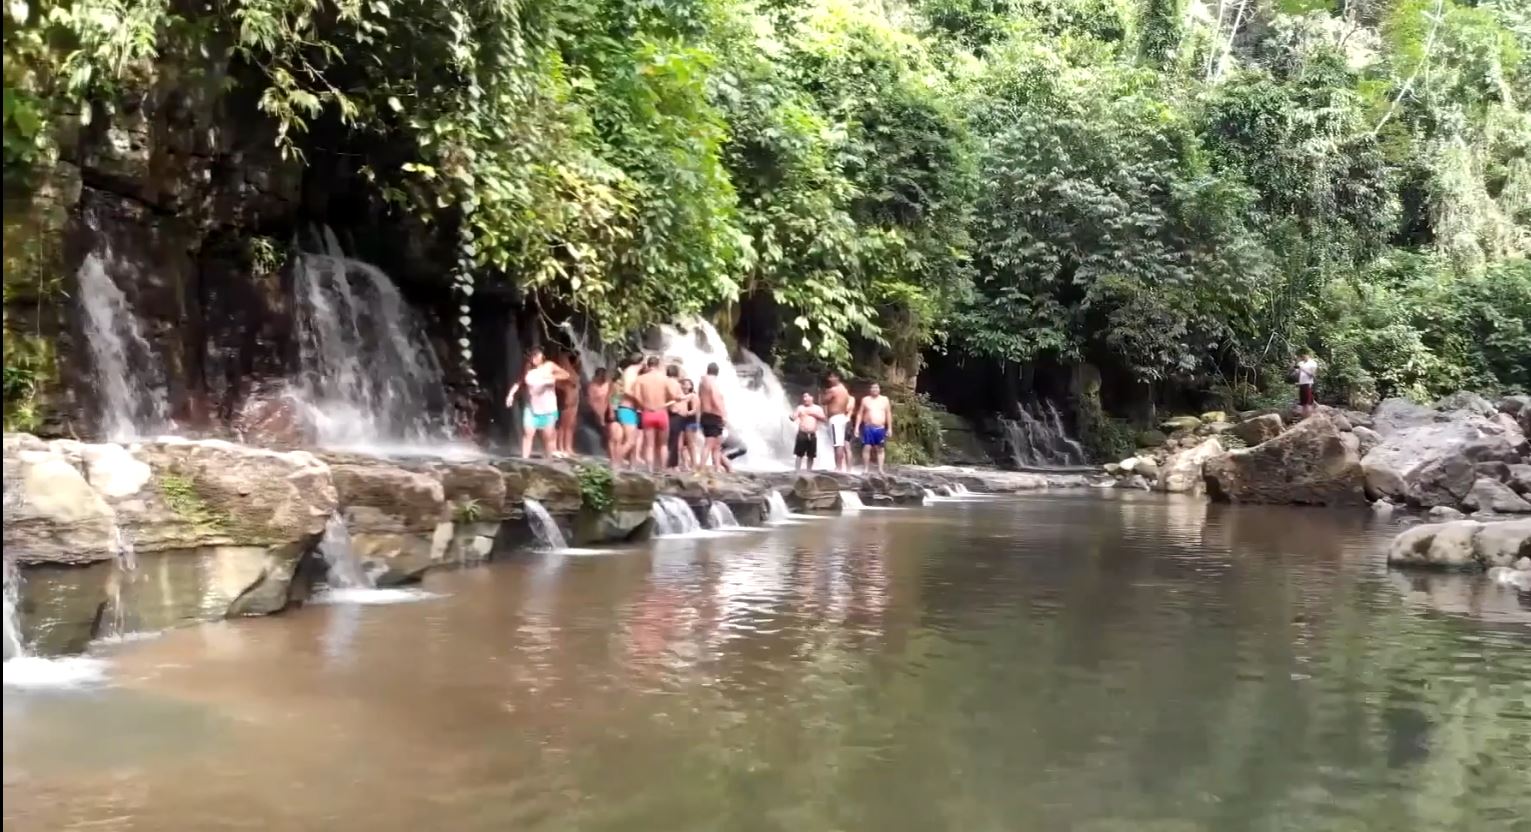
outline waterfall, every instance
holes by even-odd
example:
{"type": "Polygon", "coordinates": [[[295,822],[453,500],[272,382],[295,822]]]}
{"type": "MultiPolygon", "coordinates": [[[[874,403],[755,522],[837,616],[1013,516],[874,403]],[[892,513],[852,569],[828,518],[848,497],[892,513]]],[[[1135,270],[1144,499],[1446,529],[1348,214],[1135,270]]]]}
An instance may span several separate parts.
{"type": "Polygon", "coordinates": [[[731,509],[724,501],[715,500],[710,503],[708,514],[708,527],[714,529],[727,529],[740,528],[738,521],[731,509]]]}
{"type": "Polygon", "coordinates": [[[558,551],[567,549],[568,545],[557,523],[540,502],[531,498],[524,498],[523,503],[527,519],[541,550],[558,551]]]}
{"type": "Polygon", "coordinates": [[[19,605],[20,576],[13,560],[6,557],[3,562],[3,660],[9,660],[13,658],[27,656],[21,634],[18,609],[19,605]]]}
{"type": "Polygon", "coordinates": [[[688,503],[679,497],[661,495],[656,497],[650,513],[654,523],[656,536],[669,536],[689,534],[700,530],[700,526],[688,503]]]}
{"type": "Polygon", "coordinates": [[[853,513],[858,512],[864,508],[864,504],[857,492],[853,491],[840,491],[841,509],[841,513],[853,513]]]}
{"type": "Polygon", "coordinates": [[[935,491],[929,488],[925,488],[923,491],[923,502],[927,504],[938,499],[938,495],[935,491]]]}
{"type": "Polygon", "coordinates": [[[110,621],[100,621],[96,634],[97,638],[120,637],[127,635],[130,629],[127,617],[127,610],[122,595],[124,584],[129,583],[133,580],[137,568],[136,553],[132,540],[124,529],[119,525],[114,525],[112,533],[112,548],[117,568],[108,585],[108,592],[110,600],[108,607],[112,615],[110,621]]]}
{"type": "Polygon", "coordinates": [[[1087,463],[1087,455],[1079,443],[1067,435],[1060,413],[1050,401],[1039,405],[1023,405],[1019,410],[1020,418],[1016,420],[1002,419],[1001,423],[1005,431],[1007,445],[1012,459],[1017,466],[1045,467],[1050,466],[1081,465],[1087,463]]]}
{"type": "Polygon", "coordinates": [[[124,294],[107,271],[112,259],[110,251],[88,253],[77,273],[79,300],[83,315],[83,331],[94,374],[99,410],[99,432],[112,441],[124,441],[160,431],[168,420],[165,393],[154,381],[155,357],[124,294]]]}
{"type": "MultiPolygon", "coordinates": [[[[726,345],[716,328],[704,321],[694,320],[680,327],[662,326],[664,356],[682,363],[686,377],[700,383],[710,362],[719,366],[718,383],[728,409],[730,435],[744,444],[746,452],[739,462],[745,468],[785,469],[792,467],[793,426],[789,420],[792,409],[784,388],[768,365],[746,350],[740,350],[740,370],[729,356],[726,345]]],[[[821,450],[818,463],[832,468],[833,459],[821,450]]]]}
{"type": "Polygon", "coordinates": [[[446,426],[450,423],[442,370],[418,316],[385,273],[374,266],[345,256],[332,230],[322,229],[323,253],[302,253],[296,258],[294,291],[301,366],[299,395],[313,415],[321,446],[371,445],[390,442],[444,442],[450,437],[446,426]]]}
{"type": "Polygon", "coordinates": [[[767,521],[771,523],[783,522],[789,519],[791,512],[782,494],[774,489],[768,492],[768,504],[767,521]]]}
{"type": "Polygon", "coordinates": [[[570,321],[565,321],[558,326],[569,336],[578,356],[580,364],[579,371],[582,378],[587,383],[591,380],[596,369],[604,367],[610,372],[614,372],[616,368],[616,363],[598,349],[591,346],[584,334],[576,330],[570,321]]]}
{"type": "Polygon", "coordinates": [[[327,565],[326,584],[332,589],[347,589],[370,588],[374,586],[373,577],[366,571],[354,552],[346,523],[338,511],[330,516],[318,546],[319,553],[327,565]]]}
{"type": "Polygon", "coordinates": [[[953,482],[948,486],[949,490],[953,496],[967,496],[971,494],[968,488],[961,482],[953,482]]]}

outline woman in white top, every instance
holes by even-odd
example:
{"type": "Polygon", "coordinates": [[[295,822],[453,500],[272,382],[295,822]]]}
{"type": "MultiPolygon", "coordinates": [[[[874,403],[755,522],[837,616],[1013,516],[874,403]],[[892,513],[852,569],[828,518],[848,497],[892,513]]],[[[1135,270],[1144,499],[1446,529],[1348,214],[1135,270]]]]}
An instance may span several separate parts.
{"type": "Polygon", "coordinates": [[[521,380],[511,385],[505,401],[507,407],[512,406],[517,393],[524,384],[527,390],[528,404],[522,414],[523,430],[521,453],[522,458],[531,458],[534,434],[541,433],[544,455],[558,458],[564,455],[558,448],[555,434],[558,421],[558,398],[556,384],[572,377],[567,371],[546,359],[541,348],[533,347],[528,354],[528,367],[521,380]]]}

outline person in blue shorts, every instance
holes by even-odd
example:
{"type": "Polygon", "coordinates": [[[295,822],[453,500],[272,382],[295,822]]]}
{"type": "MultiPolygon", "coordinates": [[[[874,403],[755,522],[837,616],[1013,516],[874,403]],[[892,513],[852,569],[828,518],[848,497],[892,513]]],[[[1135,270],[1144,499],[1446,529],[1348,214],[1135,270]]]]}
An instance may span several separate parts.
{"type": "Polygon", "coordinates": [[[853,432],[859,427],[862,446],[862,459],[864,471],[870,472],[874,460],[879,474],[884,471],[886,442],[893,434],[893,416],[890,400],[881,395],[879,384],[875,382],[870,385],[868,394],[861,399],[852,428],[853,432]]]}
{"type": "Polygon", "coordinates": [[[564,455],[557,444],[556,434],[559,406],[556,384],[569,380],[571,376],[567,371],[546,359],[541,347],[533,347],[528,353],[528,367],[520,380],[511,385],[505,399],[506,408],[512,406],[517,394],[524,385],[529,402],[522,412],[523,432],[521,449],[523,458],[531,458],[534,436],[541,435],[545,456],[560,457],[564,455]]]}

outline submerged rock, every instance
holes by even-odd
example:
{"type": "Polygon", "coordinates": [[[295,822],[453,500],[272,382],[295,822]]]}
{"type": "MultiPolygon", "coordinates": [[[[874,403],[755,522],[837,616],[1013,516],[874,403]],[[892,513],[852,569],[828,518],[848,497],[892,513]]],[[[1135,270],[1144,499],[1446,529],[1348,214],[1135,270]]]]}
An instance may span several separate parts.
{"type": "Polygon", "coordinates": [[[1477,569],[1515,564],[1520,558],[1531,556],[1531,520],[1486,523],[1473,520],[1460,520],[1453,522],[1415,526],[1399,534],[1392,542],[1388,551],[1388,563],[1396,565],[1456,569],[1477,569]]]}
{"type": "Polygon", "coordinates": [[[1275,438],[1253,447],[1211,457],[1205,463],[1205,477],[1208,490],[1214,499],[1228,502],[1283,503],[1318,505],[1363,505],[1367,502],[1364,490],[1364,477],[1353,437],[1340,431],[1331,419],[1319,412],[1275,438]]]}

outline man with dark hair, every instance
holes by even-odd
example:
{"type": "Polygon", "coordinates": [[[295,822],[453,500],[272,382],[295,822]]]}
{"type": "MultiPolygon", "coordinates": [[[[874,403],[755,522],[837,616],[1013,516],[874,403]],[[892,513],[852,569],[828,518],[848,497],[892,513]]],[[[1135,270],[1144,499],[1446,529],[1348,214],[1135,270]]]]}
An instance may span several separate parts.
{"type": "Polygon", "coordinates": [[[678,364],[669,364],[665,374],[676,383],[675,400],[669,405],[669,418],[667,452],[667,468],[689,468],[689,460],[683,466],[681,456],[687,444],[685,434],[688,424],[695,421],[695,395],[686,392],[683,368],[678,364]]]}
{"type": "Polygon", "coordinates": [[[602,367],[595,370],[591,381],[586,387],[585,403],[600,426],[601,436],[613,465],[617,465],[618,453],[621,442],[621,426],[615,421],[612,382],[607,368],[602,367]]]}
{"type": "Polygon", "coordinates": [[[614,382],[617,388],[615,395],[616,405],[614,412],[617,438],[612,463],[614,467],[623,464],[636,467],[640,458],[638,403],[631,393],[641,372],[643,360],[641,356],[634,354],[627,357],[620,365],[620,375],[614,382]]]}
{"type": "Polygon", "coordinates": [[[640,407],[639,424],[641,432],[638,443],[640,454],[646,457],[649,469],[657,472],[665,465],[666,442],[669,431],[669,406],[680,398],[679,381],[659,371],[660,359],[656,354],[646,359],[644,371],[633,384],[632,394],[640,407]]]}
{"type": "Polygon", "coordinates": [[[715,362],[708,365],[698,391],[698,402],[700,413],[700,427],[704,442],[701,466],[706,467],[710,465],[725,471],[731,470],[729,459],[724,453],[722,439],[727,416],[726,403],[719,384],[719,366],[715,362]]]}
{"type": "Polygon", "coordinates": [[[803,392],[800,405],[794,411],[790,418],[795,422],[797,430],[793,453],[796,458],[795,467],[799,471],[805,466],[811,470],[816,457],[818,425],[825,417],[824,410],[815,404],[811,393],[803,392]]]}
{"type": "Polygon", "coordinates": [[[1293,370],[1293,374],[1298,390],[1298,402],[1300,411],[1303,419],[1312,414],[1316,405],[1314,387],[1319,369],[1318,363],[1309,350],[1304,349],[1299,352],[1299,359],[1293,370]]]}
{"type": "Polygon", "coordinates": [[[863,467],[866,472],[870,474],[872,461],[876,461],[878,473],[884,472],[885,442],[892,436],[893,426],[893,418],[890,400],[881,395],[880,385],[874,381],[870,386],[868,395],[862,398],[856,421],[859,423],[861,440],[863,445],[863,467]]]}
{"type": "Polygon", "coordinates": [[[838,373],[831,371],[826,378],[826,388],[823,398],[823,408],[827,416],[827,421],[836,470],[850,472],[849,425],[853,408],[853,399],[838,373]]]}

